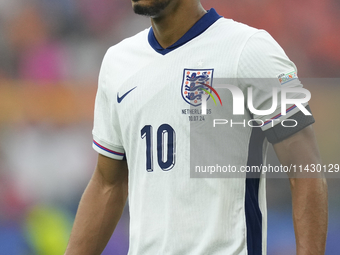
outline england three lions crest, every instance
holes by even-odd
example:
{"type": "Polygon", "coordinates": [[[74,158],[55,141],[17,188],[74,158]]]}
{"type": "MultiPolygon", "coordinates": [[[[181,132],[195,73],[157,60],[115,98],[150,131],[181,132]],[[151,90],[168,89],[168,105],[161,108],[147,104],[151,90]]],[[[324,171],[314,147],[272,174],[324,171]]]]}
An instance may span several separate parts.
{"type": "Polygon", "coordinates": [[[202,101],[202,95],[204,94],[208,95],[208,99],[209,99],[212,86],[213,74],[214,69],[184,69],[183,79],[182,84],[181,91],[183,99],[190,105],[197,106],[201,105],[202,101]]]}

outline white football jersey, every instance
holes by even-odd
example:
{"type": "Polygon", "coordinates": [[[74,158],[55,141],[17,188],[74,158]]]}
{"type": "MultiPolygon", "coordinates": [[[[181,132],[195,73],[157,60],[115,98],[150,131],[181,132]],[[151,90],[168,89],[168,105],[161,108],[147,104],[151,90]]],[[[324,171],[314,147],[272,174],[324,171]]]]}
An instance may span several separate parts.
{"type": "Polygon", "coordinates": [[[255,179],[245,176],[238,178],[191,178],[192,155],[195,141],[191,133],[193,129],[199,133],[200,126],[209,126],[211,131],[201,136],[219,149],[215,154],[231,166],[247,166],[264,164],[267,141],[278,142],[313,122],[308,120],[286,132],[282,132],[279,122],[273,123],[268,119],[300,117],[299,108],[290,105],[287,114],[283,116],[279,113],[280,107],[268,117],[253,116],[247,109],[243,116],[233,116],[233,100],[230,92],[215,88],[224,106],[214,104],[213,100],[220,101],[213,92],[214,80],[235,78],[239,89],[246,95],[248,86],[253,88],[254,105],[255,109],[268,109],[271,105],[272,87],[302,87],[296,75],[297,69],[281,48],[268,33],[221,17],[212,8],[175,44],[166,49],[162,48],[155,38],[152,27],[110,48],[104,58],[100,73],[98,90],[96,99],[93,135],[93,146],[96,151],[110,158],[127,161],[129,173],[130,244],[129,255],[163,254],[193,255],[204,254],[247,254],[251,255],[266,254],[266,218],[265,179],[257,175],[255,179]],[[263,118],[264,122],[261,128],[240,125],[232,127],[226,125],[212,126],[213,120],[216,116],[220,119],[239,121],[263,118]],[[202,93],[211,94],[207,101],[208,115],[201,115],[202,93]],[[252,85],[246,78],[271,78],[271,82],[260,83],[255,81],[252,85]]]}

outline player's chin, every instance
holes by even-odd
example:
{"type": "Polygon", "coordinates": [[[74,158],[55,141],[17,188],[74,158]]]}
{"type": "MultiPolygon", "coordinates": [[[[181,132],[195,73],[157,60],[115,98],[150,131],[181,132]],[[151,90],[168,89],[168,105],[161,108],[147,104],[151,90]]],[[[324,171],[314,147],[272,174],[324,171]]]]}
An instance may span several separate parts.
{"type": "Polygon", "coordinates": [[[147,4],[142,3],[138,0],[137,0],[138,2],[133,3],[132,8],[133,6],[133,11],[137,14],[150,17],[154,17],[158,15],[159,11],[154,9],[147,4]]]}
{"type": "Polygon", "coordinates": [[[135,13],[141,15],[152,17],[152,18],[159,17],[162,13],[167,7],[171,1],[172,0],[132,0],[132,6],[135,13]]]}

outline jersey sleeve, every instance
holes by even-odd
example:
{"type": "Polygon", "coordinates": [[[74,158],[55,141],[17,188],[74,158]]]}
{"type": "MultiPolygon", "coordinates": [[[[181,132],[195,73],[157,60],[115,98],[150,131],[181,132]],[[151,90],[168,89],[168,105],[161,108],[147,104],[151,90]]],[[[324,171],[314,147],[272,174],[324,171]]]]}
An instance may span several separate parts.
{"type": "Polygon", "coordinates": [[[99,153],[103,155],[114,159],[121,160],[125,159],[125,152],[121,140],[121,134],[118,116],[116,112],[114,99],[117,97],[110,96],[111,91],[115,91],[110,87],[113,84],[108,84],[108,75],[107,71],[109,68],[109,58],[108,53],[106,53],[100,70],[98,82],[98,88],[96,96],[94,114],[94,125],[92,133],[93,135],[93,148],[99,153]]]}
{"type": "MultiPolygon", "coordinates": [[[[266,110],[273,109],[272,113],[263,115],[253,113],[253,117],[263,130],[269,142],[276,143],[285,139],[309,125],[315,122],[313,115],[305,115],[296,104],[286,104],[286,114],[281,114],[281,95],[283,88],[301,88],[303,87],[297,75],[297,69],[295,65],[287,56],[284,51],[274,39],[265,31],[259,30],[249,38],[242,51],[239,61],[237,74],[241,85],[248,95],[248,99],[252,98],[251,104],[254,109],[259,110],[266,110]],[[277,105],[272,108],[275,95],[277,99],[277,105]],[[248,91],[251,90],[251,95],[248,91]]],[[[286,93],[286,99],[303,99],[306,95],[300,92],[286,93]]],[[[310,114],[310,109],[307,103],[302,104],[310,114]]],[[[248,111],[250,106],[248,101],[248,111]]]]}

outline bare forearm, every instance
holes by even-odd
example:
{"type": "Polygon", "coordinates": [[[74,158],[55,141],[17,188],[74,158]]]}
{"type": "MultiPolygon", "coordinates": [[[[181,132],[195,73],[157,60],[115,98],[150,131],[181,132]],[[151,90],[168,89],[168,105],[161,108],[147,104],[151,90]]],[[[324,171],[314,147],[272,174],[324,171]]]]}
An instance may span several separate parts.
{"type": "Polygon", "coordinates": [[[121,216],[127,197],[127,184],[105,184],[101,178],[100,174],[95,173],[88,185],[81,199],[68,246],[65,255],[90,255],[101,254],[111,236],[113,231],[117,224],[121,216]]]}
{"type": "Polygon", "coordinates": [[[295,231],[297,250],[297,255],[320,255],[325,253],[325,249],[327,233],[328,217],[327,187],[326,180],[322,178],[318,178],[300,179],[299,178],[291,180],[293,212],[293,218],[295,231]]]}
{"type": "MultiPolygon", "coordinates": [[[[325,253],[325,247],[326,243],[328,219],[327,184],[323,174],[316,171],[314,172],[299,173],[299,172],[289,174],[292,194],[293,215],[294,227],[295,231],[297,255],[321,255],[325,253]]],[[[282,165],[302,165],[304,167],[313,164],[320,164],[321,160],[313,130],[311,125],[291,137],[273,146],[282,165]]]]}

